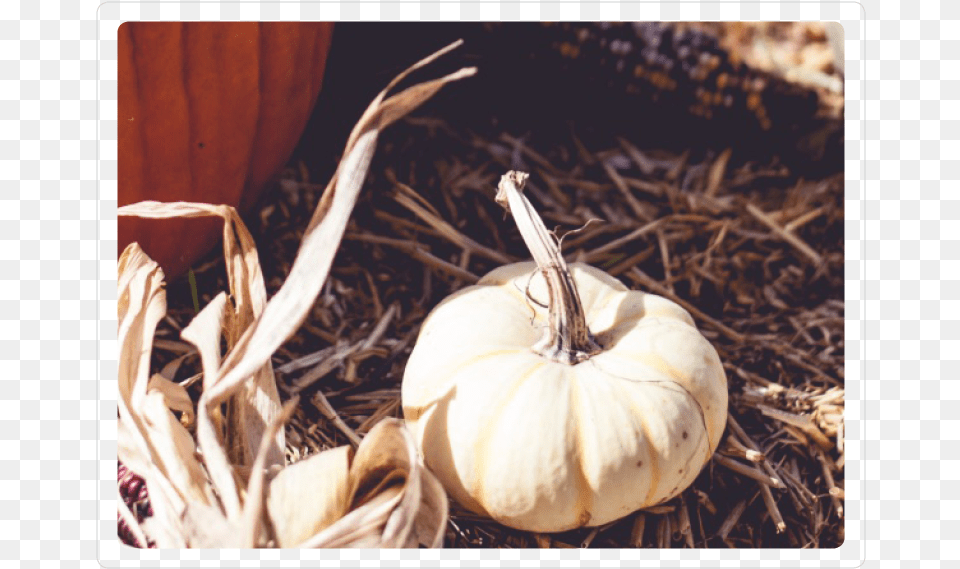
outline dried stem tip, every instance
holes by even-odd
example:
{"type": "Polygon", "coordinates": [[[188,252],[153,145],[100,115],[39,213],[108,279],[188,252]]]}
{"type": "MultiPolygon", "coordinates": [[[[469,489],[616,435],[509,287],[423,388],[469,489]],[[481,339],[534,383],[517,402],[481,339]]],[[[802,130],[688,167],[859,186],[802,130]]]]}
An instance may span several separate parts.
{"type": "Polygon", "coordinates": [[[544,277],[548,291],[549,325],[541,339],[533,347],[534,351],[551,360],[572,365],[583,361],[602,350],[589,332],[578,292],[557,244],[522,191],[529,174],[511,170],[501,178],[496,198],[497,202],[512,214],[523,239],[544,277]]]}

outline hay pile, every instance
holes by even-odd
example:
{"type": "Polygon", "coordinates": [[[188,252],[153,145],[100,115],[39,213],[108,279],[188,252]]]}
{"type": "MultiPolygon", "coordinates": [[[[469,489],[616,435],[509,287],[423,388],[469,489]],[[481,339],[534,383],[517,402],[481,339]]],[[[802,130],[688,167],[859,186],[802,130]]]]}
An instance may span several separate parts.
{"type": "MultiPolygon", "coordinates": [[[[538,117],[519,128],[475,119],[465,101],[462,115],[439,114],[428,105],[384,133],[329,275],[303,326],[271,356],[282,402],[300,397],[286,425],[286,460],[291,463],[335,447],[358,444],[382,419],[401,416],[399,400],[403,368],[425,315],[444,298],[500,265],[529,256],[514,226],[493,199],[498,178],[510,168],[531,172],[527,193],[546,223],[563,236],[563,252],[569,261],[584,261],[603,269],[633,288],[664,295],[690,310],[703,334],[714,343],[727,369],[730,388],[730,418],[725,439],[712,462],[679,498],[605,526],[546,536],[517,531],[467,513],[452,503],[442,543],[448,547],[835,547],[843,542],[843,397],[844,379],[843,172],[804,172],[770,157],[758,161],[731,148],[660,149],[630,131],[600,130],[554,117],[538,117]]],[[[246,220],[258,248],[268,298],[277,293],[287,276],[344,138],[319,147],[308,141],[260,209],[246,220]]],[[[229,286],[220,252],[194,270],[195,286],[185,277],[167,285],[167,314],[157,331],[152,367],[156,370],[185,352],[180,332],[195,316],[193,291],[203,307],[229,286]]],[[[332,90],[323,96],[311,128],[335,128],[350,93],[332,90]]],[[[185,359],[176,379],[188,379],[201,368],[196,356],[185,359]]]]}

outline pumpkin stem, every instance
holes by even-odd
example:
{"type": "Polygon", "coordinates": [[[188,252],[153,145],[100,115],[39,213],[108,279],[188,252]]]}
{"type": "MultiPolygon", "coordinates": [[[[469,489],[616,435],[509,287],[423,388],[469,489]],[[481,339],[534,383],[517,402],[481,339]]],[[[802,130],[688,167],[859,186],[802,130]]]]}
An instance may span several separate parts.
{"type": "Polygon", "coordinates": [[[560,252],[558,244],[545,227],[540,217],[522,191],[529,174],[517,171],[509,171],[500,181],[496,198],[497,202],[512,213],[522,237],[545,279],[548,291],[549,325],[544,335],[533,348],[534,351],[554,361],[571,365],[579,363],[600,352],[600,347],[589,332],[583,309],[575,283],[560,252]]]}

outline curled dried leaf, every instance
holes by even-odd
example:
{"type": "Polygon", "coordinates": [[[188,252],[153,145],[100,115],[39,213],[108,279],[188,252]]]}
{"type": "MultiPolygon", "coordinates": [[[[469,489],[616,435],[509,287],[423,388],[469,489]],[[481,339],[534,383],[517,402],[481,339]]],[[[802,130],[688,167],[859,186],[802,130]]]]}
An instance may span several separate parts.
{"type": "MultiPolygon", "coordinates": [[[[217,382],[223,370],[220,364],[219,339],[221,332],[227,340],[228,355],[235,353],[241,338],[260,317],[266,305],[266,291],[255,243],[249,231],[233,207],[200,203],[144,201],[119,208],[117,214],[157,219],[168,218],[219,217],[224,221],[223,245],[232,309],[218,313],[216,308],[206,307],[224,318],[220,326],[211,323],[213,316],[205,316],[199,330],[184,329],[186,339],[195,345],[215,343],[210,337],[201,337],[197,334],[216,335],[216,358],[212,356],[214,349],[207,349],[204,363],[216,361],[218,365],[214,371],[205,367],[204,394],[208,393],[212,385],[217,382]]],[[[236,409],[224,427],[229,460],[219,460],[218,456],[213,457],[214,463],[232,462],[240,466],[249,466],[253,461],[265,428],[276,416],[280,408],[280,401],[270,360],[268,356],[249,372],[255,381],[239,383],[223,400],[235,395],[231,403],[236,409]]],[[[268,465],[283,464],[284,437],[281,430],[268,454],[268,465]]],[[[218,297],[211,304],[227,303],[218,297]]],[[[215,449],[203,449],[218,455],[215,449]]]]}
{"type": "Polygon", "coordinates": [[[313,455],[282,469],[269,484],[266,504],[269,517],[274,529],[278,547],[296,547],[340,519],[346,510],[349,487],[349,473],[353,452],[352,447],[342,446],[313,455]]]}
{"type": "Polygon", "coordinates": [[[166,304],[162,270],[135,244],[131,244],[123,253],[118,264],[118,317],[119,321],[118,340],[120,347],[118,374],[118,457],[133,471],[143,477],[150,489],[155,518],[162,529],[147,533],[162,547],[178,547],[185,543],[180,530],[182,516],[188,502],[206,504],[212,502],[212,493],[201,466],[194,456],[195,447],[192,438],[167,405],[164,390],[150,389],[149,362],[153,336],[158,322],[164,316],[166,304]]]}
{"type": "Polygon", "coordinates": [[[344,502],[346,515],[301,544],[300,547],[367,547],[388,548],[415,547],[418,543],[431,547],[441,547],[449,507],[446,495],[438,481],[422,464],[412,437],[402,421],[390,418],[379,422],[364,438],[350,467],[349,476],[349,491],[344,502]]]}
{"type": "Polygon", "coordinates": [[[343,446],[320,453],[283,469],[270,483],[267,507],[279,547],[415,547],[419,544],[440,547],[448,513],[448,502],[442,486],[424,467],[418,456],[411,436],[402,421],[387,419],[377,424],[363,440],[354,457],[351,447],[343,446]]]}
{"type": "Polygon", "coordinates": [[[181,413],[180,421],[186,428],[194,422],[195,418],[193,404],[184,386],[173,382],[159,374],[154,374],[150,379],[148,386],[148,393],[156,391],[163,396],[164,404],[173,411],[181,413]]]}

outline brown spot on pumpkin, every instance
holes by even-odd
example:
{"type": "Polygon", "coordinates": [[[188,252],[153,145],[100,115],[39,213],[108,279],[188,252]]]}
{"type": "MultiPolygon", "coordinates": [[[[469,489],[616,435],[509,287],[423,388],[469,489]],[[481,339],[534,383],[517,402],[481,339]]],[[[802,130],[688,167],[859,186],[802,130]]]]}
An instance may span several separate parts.
{"type": "Polygon", "coordinates": [[[642,467],[643,463],[642,459],[640,462],[639,460],[636,464],[637,467],[642,467]]]}
{"type": "Polygon", "coordinates": [[[586,511],[582,511],[578,516],[577,525],[578,528],[584,527],[590,522],[591,516],[590,512],[586,511]]]}
{"type": "Polygon", "coordinates": [[[203,142],[199,142],[198,144],[198,148],[202,149],[205,148],[205,143],[203,142]]]}
{"type": "Polygon", "coordinates": [[[682,437],[685,441],[688,437],[688,433],[687,431],[683,431],[682,433],[682,437]]]}

